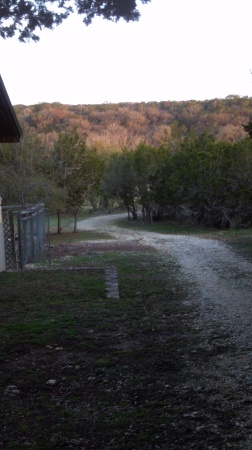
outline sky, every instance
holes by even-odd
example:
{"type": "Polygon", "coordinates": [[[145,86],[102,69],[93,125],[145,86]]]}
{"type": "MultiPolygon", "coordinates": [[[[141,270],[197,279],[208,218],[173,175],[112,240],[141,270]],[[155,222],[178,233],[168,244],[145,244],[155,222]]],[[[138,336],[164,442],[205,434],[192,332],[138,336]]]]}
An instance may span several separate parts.
{"type": "Polygon", "coordinates": [[[73,15],[61,25],[53,30],[44,30],[39,33],[40,39],[39,43],[20,43],[17,38],[4,40],[0,37],[0,72],[11,101],[13,105],[21,104],[30,105],[45,102],[59,102],[63,104],[100,104],[104,103],[197,100],[224,98],[229,95],[236,95],[252,97],[252,4],[251,0],[154,0],[144,5],[139,3],[141,17],[138,22],[126,23],[121,20],[116,23],[97,18],[87,28],[82,22],[81,16],[73,15]]]}

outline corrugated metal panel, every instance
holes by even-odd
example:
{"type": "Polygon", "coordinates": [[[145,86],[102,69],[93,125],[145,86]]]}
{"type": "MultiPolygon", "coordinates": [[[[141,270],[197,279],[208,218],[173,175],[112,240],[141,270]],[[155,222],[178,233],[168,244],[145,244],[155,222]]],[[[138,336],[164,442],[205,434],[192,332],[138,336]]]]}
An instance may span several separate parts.
{"type": "Polygon", "coordinates": [[[22,131],[19,125],[16,115],[9,98],[1,76],[0,77],[0,143],[6,143],[19,142],[22,136],[22,131]]]}

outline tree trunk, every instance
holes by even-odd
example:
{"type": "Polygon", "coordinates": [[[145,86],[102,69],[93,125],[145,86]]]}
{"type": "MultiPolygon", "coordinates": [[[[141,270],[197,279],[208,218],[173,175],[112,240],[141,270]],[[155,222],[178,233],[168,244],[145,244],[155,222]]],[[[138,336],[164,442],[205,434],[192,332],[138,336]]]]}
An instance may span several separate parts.
{"type": "Polygon", "coordinates": [[[74,220],[74,233],[77,232],[77,226],[79,211],[79,207],[78,205],[75,209],[74,220]]]}
{"type": "Polygon", "coordinates": [[[137,220],[138,216],[137,218],[137,209],[135,203],[134,198],[132,198],[132,220],[137,220]]]}
{"type": "Polygon", "coordinates": [[[61,223],[61,209],[58,209],[57,212],[57,234],[60,234],[62,230],[61,223]]]}

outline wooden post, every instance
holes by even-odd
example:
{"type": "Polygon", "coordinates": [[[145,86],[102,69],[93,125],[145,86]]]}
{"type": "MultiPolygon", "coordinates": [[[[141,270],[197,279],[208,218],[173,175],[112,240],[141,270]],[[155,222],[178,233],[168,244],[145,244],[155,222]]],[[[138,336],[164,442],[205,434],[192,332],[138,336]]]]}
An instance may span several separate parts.
{"type": "Polygon", "coordinates": [[[1,203],[2,205],[2,199],[0,196],[0,272],[2,272],[6,270],[6,265],[5,252],[4,233],[2,215],[2,208],[1,203]]]}

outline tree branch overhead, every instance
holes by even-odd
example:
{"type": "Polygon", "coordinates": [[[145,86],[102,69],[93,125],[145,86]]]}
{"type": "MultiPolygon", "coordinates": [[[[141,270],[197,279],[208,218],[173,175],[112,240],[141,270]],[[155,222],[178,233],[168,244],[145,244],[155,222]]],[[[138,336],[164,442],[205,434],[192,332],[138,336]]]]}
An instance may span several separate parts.
{"type": "MultiPolygon", "coordinates": [[[[99,17],[116,22],[123,18],[126,22],[139,20],[140,14],[135,0],[75,0],[74,2],[67,0],[0,0],[0,35],[3,39],[12,38],[16,34],[21,42],[26,42],[30,40],[39,41],[38,31],[44,28],[51,29],[60,24],[71,14],[74,13],[82,16],[84,25],[89,25],[95,17],[99,17]]],[[[144,5],[152,0],[140,0],[144,5]]]]}

